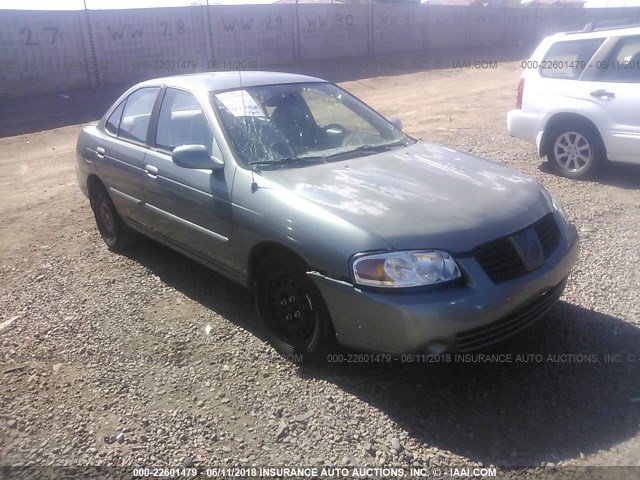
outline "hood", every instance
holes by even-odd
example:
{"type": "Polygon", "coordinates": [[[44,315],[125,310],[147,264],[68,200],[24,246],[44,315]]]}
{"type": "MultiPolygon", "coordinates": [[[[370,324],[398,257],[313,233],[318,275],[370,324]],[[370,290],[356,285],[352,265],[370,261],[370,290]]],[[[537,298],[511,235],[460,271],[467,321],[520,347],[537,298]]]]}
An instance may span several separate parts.
{"type": "Polygon", "coordinates": [[[526,227],[552,210],[537,180],[531,177],[482,159],[448,148],[422,142],[418,142],[412,146],[383,153],[336,162],[299,168],[264,170],[261,175],[306,200],[310,201],[359,228],[384,239],[393,249],[441,249],[458,253],[470,251],[476,246],[526,227]]]}

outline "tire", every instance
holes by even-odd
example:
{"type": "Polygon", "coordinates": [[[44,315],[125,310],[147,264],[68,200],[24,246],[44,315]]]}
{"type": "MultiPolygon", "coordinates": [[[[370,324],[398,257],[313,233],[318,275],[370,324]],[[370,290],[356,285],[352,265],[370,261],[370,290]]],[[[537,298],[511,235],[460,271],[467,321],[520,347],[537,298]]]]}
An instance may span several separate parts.
{"type": "Polygon", "coordinates": [[[333,331],[327,309],[319,291],[306,274],[307,269],[303,262],[290,255],[275,253],[265,258],[258,266],[255,273],[254,291],[254,301],[258,316],[269,333],[271,343],[280,354],[299,364],[320,363],[326,361],[326,355],[335,342],[335,335],[333,331]]]}
{"type": "Polygon", "coordinates": [[[91,207],[93,211],[97,227],[102,238],[110,250],[117,252],[121,252],[127,249],[135,241],[135,232],[125,225],[117,211],[105,187],[101,184],[97,184],[92,188],[90,198],[91,207]]]}
{"type": "Polygon", "coordinates": [[[597,172],[604,162],[606,153],[599,135],[589,126],[578,124],[563,124],[554,129],[550,137],[549,150],[547,157],[553,169],[559,174],[568,178],[579,179],[590,178],[597,172]]]}

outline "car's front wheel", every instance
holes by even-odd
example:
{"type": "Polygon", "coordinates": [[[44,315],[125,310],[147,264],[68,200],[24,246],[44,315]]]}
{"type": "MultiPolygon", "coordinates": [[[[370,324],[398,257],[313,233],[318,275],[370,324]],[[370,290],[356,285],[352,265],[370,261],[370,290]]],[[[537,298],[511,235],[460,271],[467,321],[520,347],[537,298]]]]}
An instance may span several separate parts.
{"type": "Polygon", "coordinates": [[[598,135],[590,128],[580,125],[564,125],[554,130],[551,137],[548,158],[554,170],[560,174],[569,178],[582,179],[592,176],[602,164],[605,153],[598,135]]]}
{"type": "Polygon", "coordinates": [[[124,223],[118,213],[113,202],[109,196],[106,189],[102,184],[98,183],[91,189],[90,200],[91,205],[99,232],[102,238],[110,250],[118,252],[126,249],[132,243],[135,238],[135,233],[128,227],[124,223]]]}
{"type": "Polygon", "coordinates": [[[290,255],[276,253],[265,258],[258,266],[255,273],[254,292],[254,299],[258,315],[270,334],[271,343],[278,352],[297,363],[305,363],[320,362],[324,360],[334,337],[328,313],[320,293],[317,288],[307,276],[304,263],[290,255]]]}

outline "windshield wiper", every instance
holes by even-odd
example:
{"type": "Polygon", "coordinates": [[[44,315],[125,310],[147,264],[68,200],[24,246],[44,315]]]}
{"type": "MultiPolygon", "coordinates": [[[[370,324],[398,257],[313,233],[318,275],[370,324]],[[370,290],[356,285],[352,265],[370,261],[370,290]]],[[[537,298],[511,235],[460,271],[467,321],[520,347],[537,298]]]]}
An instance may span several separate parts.
{"type": "Polygon", "coordinates": [[[388,151],[396,147],[402,147],[411,145],[411,142],[410,142],[405,139],[389,143],[377,145],[362,145],[353,149],[332,154],[325,157],[326,160],[329,160],[344,156],[348,156],[353,154],[360,153],[374,154],[388,151]]]}
{"type": "Polygon", "coordinates": [[[341,157],[360,153],[373,154],[384,152],[397,147],[404,147],[416,142],[414,139],[403,139],[398,141],[377,145],[362,145],[353,149],[323,156],[321,155],[314,155],[299,157],[287,157],[279,159],[267,160],[258,160],[250,162],[248,165],[260,167],[264,166],[275,167],[291,167],[304,166],[313,163],[321,163],[341,157]]]}
{"type": "Polygon", "coordinates": [[[307,156],[303,157],[287,157],[279,159],[269,160],[260,160],[249,162],[249,165],[256,166],[260,167],[260,166],[289,167],[293,167],[311,164],[312,163],[319,163],[325,161],[326,157],[322,156],[307,156]]]}

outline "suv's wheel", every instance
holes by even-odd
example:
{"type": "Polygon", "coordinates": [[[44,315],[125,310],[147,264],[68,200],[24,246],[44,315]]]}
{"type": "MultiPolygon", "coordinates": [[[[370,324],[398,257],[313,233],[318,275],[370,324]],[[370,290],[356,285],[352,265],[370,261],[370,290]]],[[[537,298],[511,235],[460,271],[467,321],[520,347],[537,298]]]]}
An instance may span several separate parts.
{"type": "Polygon", "coordinates": [[[605,153],[598,135],[590,127],[579,125],[570,125],[566,124],[555,129],[550,139],[548,158],[553,168],[562,175],[570,178],[581,179],[591,176],[597,171],[603,161],[605,153]]]}
{"type": "Polygon", "coordinates": [[[102,238],[110,250],[119,252],[124,250],[131,244],[135,237],[135,233],[128,227],[123,222],[105,188],[102,184],[97,184],[91,189],[90,201],[98,229],[102,238]]]}
{"type": "Polygon", "coordinates": [[[254,299],[258,315],[270,334],[272,344],[277,351],[295,362],[306,363],[321,361],[326,358],[327,349],[332,342],[333,333],[327,310],[320,293],[312,281],[307,278],[305,265],[294,257],[277,252],[265,258],[258,266],[255,273],[254,299]]]}

